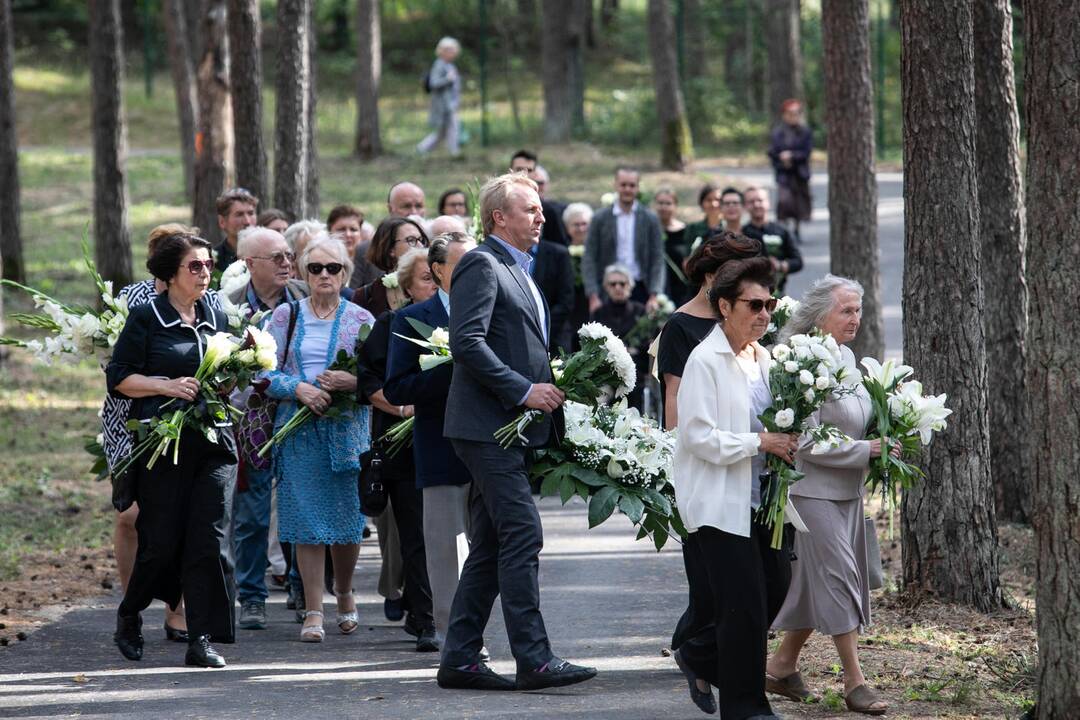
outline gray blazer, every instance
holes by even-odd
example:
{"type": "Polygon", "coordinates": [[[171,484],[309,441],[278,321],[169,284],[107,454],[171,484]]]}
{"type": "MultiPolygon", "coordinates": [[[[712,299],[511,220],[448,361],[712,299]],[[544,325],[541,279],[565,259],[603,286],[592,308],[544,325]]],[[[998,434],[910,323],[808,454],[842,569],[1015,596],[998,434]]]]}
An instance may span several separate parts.
{"type": "MultiPolygon", "coordinates": [[[[585,290],[588,295],[601,294],[603,274],[606,267],[616,262],[617,254],[617,226],[612,207],[606,207],[595,214],[591,223],[585,245],[585,253],[582,259],[582,277],[585,290]]],[[[650,293],[660,293],[664,291],[666,273],[664,255],[663,234],[657,215],[639,203],[635,212],[635,235],[634,254],[641,273],[641,279],[646,285],[650,293]]]]}
{"type": "MultiPolygon", "coordinates": [[[[862,496],[870,458],[869,441],[864,440],[872,409],[870,397],[860,383],[854,394],[827,400],[811,418],[810,426],[827,423],[833,424],[854,440],[819,454],[812,454],[813,443],[807,435],[802,435],[796,457],[796,468],[806,476],[793,485],[789,494],[793,496],[839,501],[852,500],[862,496]]],[[[841,346],[842,359],[852,378],[858,378],[859,374],[852,351],[845,346],[841,346]]]]}
{"type": "MultiPolygon", "coordinates": [[[[444,431],[447,438],[494,443],[494,431],[514,420],[525,408],[519,404],[534,383],[553,383],[545,338],[548,328],[542,329],[531,291],[510,253],[490,236],[483,245],[464,255],[454,271],[451,282],[450,345],[455,367],[448,395],[444,431]]],[[[531,448],[548,442],[552,426],[551,416],[546,416],[543,422],[532,425],[525,433],[531,448]]],[[[545,299],[545,318],[551,317],[545,299]]]]}

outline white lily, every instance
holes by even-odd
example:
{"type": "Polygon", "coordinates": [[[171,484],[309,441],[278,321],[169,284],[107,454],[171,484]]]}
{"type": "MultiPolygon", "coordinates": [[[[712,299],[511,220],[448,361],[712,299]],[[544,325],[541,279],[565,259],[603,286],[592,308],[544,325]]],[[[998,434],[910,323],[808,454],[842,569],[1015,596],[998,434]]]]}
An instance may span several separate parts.
{"type": "Polygon", "coordinates": [[[860,362],[867,371],[867,376],[877,382],[886,389],[891,388],[899,381],[913,374],[913,367],[897,363],[891,359],[882,364],[872,357],[864,357],[860,362]]]}

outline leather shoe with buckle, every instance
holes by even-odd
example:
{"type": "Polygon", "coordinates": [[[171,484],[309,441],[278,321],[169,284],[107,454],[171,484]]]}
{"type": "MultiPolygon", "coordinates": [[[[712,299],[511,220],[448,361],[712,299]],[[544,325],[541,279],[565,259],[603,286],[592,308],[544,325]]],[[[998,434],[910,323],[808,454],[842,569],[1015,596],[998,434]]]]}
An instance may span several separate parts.
{"type": "Polygon", "coordinates": [[[553,687],[561,687],[586,681],[596,676],[597,670],[593,668],[575,665],[562,659],[553,656],[550,661],[539,668],[531,671],[518,672],[515,687],[519,690],[535,690],[553,687]]]}
{"type": "Polygon", "coordinates": [[[483,663],[478,663],[463,669],[446,666],[440,666],[437,675],[437,683],[440,688],[451,689],[486,690],[499,691],[512,691],[516,688],[514,682],[496,673],[483,663]]]}
{"type": "Polygon", "coordinates": [[[141,632],[142,620],[140,615],[125,617],[118,614],[114,641],[126,659],[136,661],[142,659],[144,640],[141,632]]]}
{"type": "Polygon", "coordinates": [[[189,642],[188,649],[185,658],[185,665],[212,668],[221,668],[226,666],[225,659],[210,645],[210,636],[204,635],[196,638],[189,642]]]}

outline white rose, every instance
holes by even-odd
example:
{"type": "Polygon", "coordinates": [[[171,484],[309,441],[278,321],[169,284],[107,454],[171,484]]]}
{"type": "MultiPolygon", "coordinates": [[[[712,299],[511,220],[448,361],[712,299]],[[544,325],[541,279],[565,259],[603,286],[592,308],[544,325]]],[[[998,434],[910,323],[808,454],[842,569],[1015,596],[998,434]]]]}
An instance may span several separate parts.
{"type": "Polygon", "coordinates": [[[241,364],[248,365],[256,363],[256,353],[253,349],[249,349],[241,351],[236,355],[236,358],[241,364]]]}
{"type": "Polygon", "coordinates": [[[399,287],[398,277],[395,271],[384,275],[380,278],[382,285],[388,289],[394,289],[399,287]]]}
{"type": "Polygon", "coordinates": [[[804,396],[807,401],[811,403],[815,402],[816,398],[815,393],[813,388],[809,388],[805,391],[804,396]]]}
{"type": "Polygon", "coordinates": [[[609,476],[614,479],[621,479],[626,473],[626,471],[621,464],[616,458],[612,457],[609,461],[606,469],[609,476]]]}
{"type": "Polygon", "coordinates": [[[799,367],[798,363],[792,360],[784,361],[783,367],[785,372],[790,373],[795,373],[799,371],[799,367]]]}
{"type": "Polygon", "coordinates": [[[831,386],[831,382],[830,378],[820,376],[816,378],[814,385],[818,390],[827,390],[831,386]]]}
{"type": "Polygon", "coordinates": [[[799,382],[803,385],[812,386],[815,381],[814,375],[810,371],[806,370],[802,370],[799,374],[799,382]]]}
{"type": "Polygon", "coordinates": [[[794,409],[786,408],[779,411],[775,414],[774,421],[777,427],[784,429],[791,427],[793,424],[795,416],[794,409]]]}
{"type": "Polygon", "coordinates": [[[804,361],[813,359],[813,354],[807,346],[803,345],[795,347],[794,352],[796,358],[801,361],[804,361]]]}
{"type": "Polygon", "coordinates": [[[781,344],[777,344],[772,349],[771,354],[775,360],[782,361],[791,354],[791,350],[787,345],[781,344]]]}
{"type": "Polygon", "coordinates": [[[439,347],[449,347],[449,337],[448,330],[440,327],[434,329],[429,339],[432,344],[439,347]]]}

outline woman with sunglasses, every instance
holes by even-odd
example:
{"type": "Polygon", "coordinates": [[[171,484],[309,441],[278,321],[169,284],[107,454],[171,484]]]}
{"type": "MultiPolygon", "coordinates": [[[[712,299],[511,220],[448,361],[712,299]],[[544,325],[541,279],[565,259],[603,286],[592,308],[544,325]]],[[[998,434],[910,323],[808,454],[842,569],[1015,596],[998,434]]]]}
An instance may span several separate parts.
{"type": "MultiPolygon", "coordinates": [[[[605,269],[602,284],[606,298],[602,305],[590,315],[590,322],[598,322],[610,328],[615,335],[625,341],[627,336],[646,311],[643,304],[629,299],[633,288],[631,271],[624,265],[613,264],[605,269]]],[[[634,389],[628,397],[629,405],[642,411],[644,366],[641,361],[648,357],[644,347],[640,342],[636,345],[628,345],[627,349],[634,358],[638,369],[637,382],[634,389]]],[[[644,341],[645,346],[652,339],[648,339],[644,341]]]]}
{"type": "MultiPolygon", "coordinates": [[[[307,244],[297,263],[310,290],[310,297],[278,306],[267,328],[278,344],[278,369],[265,374],[270,383],[266,394],[280,401],[275,422],[276,432],[304,405],[316,416],[274,448],[274,475],[277,479],[278,538],[293,545],[304,588],[321,589],[324,585],[326,545],[330,547],[337,604],[336,625],[344,635],[355,632],[359,621],[351,585],[364,525],[356,485],[359,454],[370,444],[367,408],[346,409],[329,417],[321,417],[331,408],[331,392],[355,393],[356,376],[346,371],[328,369],[340,351],[355,356],[362,327],[374,321],[367,311],[341,298],[340,291],[353,266],[342,241],[319,232],[307,244]]],[[[324,639],[322,593],[313,591],[305,595],[304,621],[300,634],[301,642],[320,642],[324,639]]]]}
{"type": "Polygon", "coordinates": [[[765,333],[776,301],[771,295],[773,279],[770,261],[764,257],[727,262],[716,274],[708,296],[716,321],[715,327],[688,358],[678,390],[678,438],[674,459],[673,481],[678,509],[689,533],[685,543],[703,562],[686,564],[690,586],[702,597],[692,642],[684,642],[673,655],[687,679],[692,701],[707,714],[718,711],[725,720],[774,717],[765,693],[765,666],[770,619],[785,597],[791,575],[787,549],[771,549],[771,531],[753,518],[761,496],[759,479],[767,452],[792,462],[798,443],[798,435],[766,432],[756,417],[772,404],[768,379],[770,353],[757,342],[765,333]],[[711,686],[718,687],[718,703],[713,699],[711,686]]]}
{"type": "Polygon", "coordinates": [[[380,271],[380,278],[358,287],[352,300],[371,312],[373,316],[378,317],[388,310],[397,309],[408,302],[408,298],[402,288],[395,282],[389,282],[387,274],[392,274],[397,266],[399,260],[412,249],[429,247],[429,237],[419,222],[413,218],[391,217],[383,221],[376,230],[375,235],[368,249],[366,259],[380,271]]]}
{"type": "MultiPolygon", "coordinates": [[[[237,458],[232,430],[220,427],[218,442],[210,442],[197,430],[183,429],[176,463],[161,458],[152,469],[146,467],[149,457],[135,464],[130,478],[139,507],[137,557],[117,614],[116,644],[128,660],[142,659],[141,613],[156,597],[174,609],[184,596],[189,638],[185,664],[208,667],[224,667],[224,659],[210,644],[210,637],[230,642],[234,635],[233,603],[229,586],[231,568],[222,552],[227,504],[235,478],[237,458]]],[[[159,239],[146,265],[153,275],[167,287],[151,302],[132,309],[106,370],[109,394],[132,400],[131,418],[146,422],[162,413],[165,402],[190,402],[197,398],[199,384],[194,378],[210,334],[227,331],[226,315],[210,307],[204,297],[210,284],[213,267],[209,242],[190,233],[174,233],[159,239]]]]}

